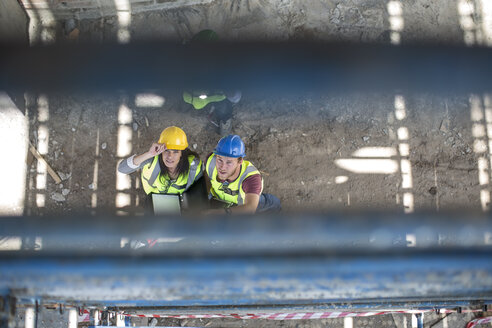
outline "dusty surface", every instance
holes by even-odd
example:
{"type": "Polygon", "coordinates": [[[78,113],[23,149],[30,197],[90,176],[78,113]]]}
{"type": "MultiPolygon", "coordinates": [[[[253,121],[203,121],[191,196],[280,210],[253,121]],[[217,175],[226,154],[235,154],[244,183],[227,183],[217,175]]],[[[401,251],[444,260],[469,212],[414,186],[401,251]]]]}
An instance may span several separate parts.
{"type": "MultiPolygon", "coordinates": [[[[390,90],[384,94],[321,94],[273,95],[266,100],[246,93],[234,111],[233,132],[242,136],[247,146],[247,157],[264,173],[265,189],[281,198],[284,210],[380,209],[402,211],[466,209],[479,211],[487,207],[488,199],[480,193],[488,193],[488,180],[479,181],[477,157],[488,158],[487,149],[474,149],[475,137],[486,143],[487,134],[472,136],[471,109],[474,103],[483,116],[476,123],[485,124],[485,111],[491,102],[487,95],[469,95],[397,94],[390,90]],[[371,167],[375,162],[363,162],[363,158],[384,160],[371,167]],[[397,135],[400,128],[406,129],[405,140],[397,135]]],[[[118,41],[123,33],[132,41],[169,39],[183,41],[204,28],[213,28],[223,40],[281,40],[306,39],[398,43],[422,42],[486,44],[492,34],[483,22],[489,13],[479,3],[417,0],[403,3],[396,1],[310,1],[286,0],[269,2],[264,0],[228,1],[217,0],[209,3],[137,14],[124,21],[116,13],[96,20],[57,21],[49,28],[31,29],[31,39],[51,33],[47,40],[59,42],[118,41]],[[79,30],[69,34],[74,27],[79,30]]],[[[163,128],[173,124],[182,127],[203,158],[212,150],[219,138],[206,118],[207,113],[183,108],[179,95],[159,94],[167,100],[162,107],[144,108],[135,105],[135,96],[123,91],[119,94],[83,95],[45,95],[42,99],[49,111],[49,119],[43,123],[38,121],[39,95],[28,95],[26,104],[31,128],[30,140],[39,144],[38,126],[46,124],[50,133],[42,136],[48,143],[47,160],[66,180],[56,186],[49,178],[46,190],[36,190],[36,162],[32,163],[27,187],[26,212],[31,214],[92,209],[114,212],[116,207],[125,207],[127,211],[138,211],[139,198],[143,195],[134,174],[130,185],[115,173],[117,162],[124,156],[145,151],[163,128]],[[131,116],[122,124],[118,123],[119,108],[123,105],[128,107],[131,116]],[[35,200],[39,192],[46,193],[46,204],[40,209],[35,200]],[[121,134],[127,131],[132,133],[123,140],[121,134]],[[131,148],[118,151],[126,142],[131,148]]],[[[16,97],[20,107],[25,103],[22,97],[16,97]]]]}
{"type": "MultiPolygon", "coordinates": [[[[480,32],[482,22],[488,16],[482,10],[483,5],[478,1],[458,0],[454,1],[440,0],[433,1],[423,0],[400,1],[362,0],[339,1],[335,0],[279,0],[275,1],[259,0],[214,0],[191,6],[180,6],[176,3],[172,9],[135,14],[121,22],[116,9],[112,12],[105,9],[107,16],[93,20],[85,19],[75,22],[80,32],[77,41],[118,41],[118,34],[122,29],[129,30],[131,41],[169,39],[181,41],[189,38],[202,29],[210,28],[216,31],[223,40],[281,40],[285,41],[294,39],[343,40],[370,42],[390,42],[392,32],[401,33],[401,42],[420,42],[424,41],[461,44],[464,40],[464,28],[482,35],[478,39],[490,42],[490,34],[480,32]]],[[[38,28],[31,28],[31,41],[61,41],[67,36],[61,31],[56,32],[56,28],[64,27],[64,21],[51,21],[57,16],[55,12],[43,19],[38,28]],[[51,36],[45,35],[48,31],[56,34],[51,36]]],[[[44,11],[33,12],[43,18],[44,11]]]]}
{"type": "MultiPolygon", "coordinates": [[[[277,195],[282,201],[284,210],[381,209],[403,211],[403,194],[408,192],[413,195],[414,210],[481,209],[479,175],[470,115],[469,96],[441,97],[423,94],[403,97],[407,108],[406,119],[398,121],[395,117],[395,94],[357,94],[342,96],[317,95],[313,94],[287,98],[249,99],[246,94],[234,110],[233,132],[243,137],[247,147],[247,156],[263,173],[266,191],[277,195]],[[400,144],[409,144],[411,187],[403,184],[401,161],[407,158],[399,153],[400,144]],[[371,162],[362,161],[378,159],[389,162],[388,172],[380,172],[378,166],[370,168],[371,162]],[[398,132],[402,128],[408,129],[408,140],[398,140],[398,132]],[[370,153],[359,155],[355,152],[369,149],[370,153]]],[[[28,100],[32,144],[40,143],[39,125],[47,125],[49,133],[41,137],[48,142],[47,162],[66,179],[57,185],[48,175],[47,190],[36,190],[37,162],[33,161],[28,174],[27,199],[26,210],[30,213],[78,211],[89,209],[115,211],[117,193],[123,193],[131,196],[129,211],[139,210],[135,205],[144,194],[142,189],[136,187],[139,175],[134,173],[130,186],[117,187],[116,163],[125,156],[146,151],[152,142],[157,139],[162,129],[170,125],[181,126],[188,135],[190,144],[203,158],[212,151],[220,137],[207,119],[206,112],[183,107],[178,97],[168,97],[164,105],[158,108],[139,108],[134,103],[135,95],[46,96],[49,113],[49,121],[38,123],[38,97],[28,100]],[[131,116],[125,125],[118,122],[119,109],[123,104],[131,116]],[[37,207],[35,200],[38,193],[46,193],[45,207],[37,207]],[[131,132],[128,140],[118,136],[122,130],[131,132]],[[118,154],[118,148],[127,142],[131,146],[118,154]],[[61,199],[54,193],[65,193],[61,199]]]]}
{"type": "MultiPolygon", "coordinates": [[[[217,321],[204,319],[156,319],[156,326],[179,327],[264,327],[310,327],[314,328],[323,327],[344,327],[345,322],[352,322],[353,327],[386,327],[405,328],[411,326],[412,318],[411,314],[399,315],[393,315],[389,314],[372,317],[362,318],[348,318],[344,320],[343,318],[312,320],[302,320],[278,321],[223,319],[218,326],[217,321]]],[[[471,320],[476,317],[472,314],[437,314],[433,313],[424,315],[424,327],[432,326],[437,328],[452,327],[463,327],[471,320]]],[[[38,327],[42,328],[55,327],[65,327],[68,320],[68,313],[61,314],[56,310],[50,310],[46,309],[39,312],[38,323],[38,327]]],[[[150,325],[151,318],[131,318],[131,324],[139,327],[150,325]]],[[[18,328],[25,327],[24,309],[20,309],[16,322],[11,328],[18,328]]],[[[89,324],[87,322],[79,324],[79,327],[85,327],[89,324]]],[[[115,324],[114,319],[111,323],[115,324]]]]}
{"type": "MultiPolygon", "coordinates": [[[[308,327],[317,328],[325,327],[329,328],[334,327],[345,327],[351,324],[354,327],[388,327],[403,328],[411,326],[412,320],[412,315],[382,315],[380,316],[361,318],[349,318],[345,319],[341,318],[334,319],[308,320],[297,320],[276,322],[272,321],[267,322],[256,320],[241,320],[243,321],[224,320],[224,324],[228,327],[252,327],[256,326],[267,327],[308,327]]],[[[457,327],[464,326],[475,317],[471,314],[455,314],[443,315],[431,314],[424,317],[424,327],[437,327],[435,328],[446,327],[457,327]]],[[[166,320],[162,320],[158,323],[163,325],[188,326],[213,326],[213,322],[206,320],[180,320],[166,320]]]]}
{"type": "MultiPolygon", "coordinates": [[[[480,211],[487,209],[490,197],[489,160],[489,132],[486,128],[491,121],[492,95],[464,95],[404,94],[390,90],[383,94],[315,94],[275,95],[265,99],[246,94],[234,109],[233,132],[240,135],[246,143],[247,157],[264,175],[265,191],[278,195],[285,211],[384,210],[401,212],[461,210],[480,211]]],[[[137,95],[123,92],[115,94],[84,95],[80,94],[10,95],[29,120],[29,140],[38,148],[48,145],[44,157],[64,181],[58,184],[39,168],[35,159],[28,158],[25,213],[31,215],[49,213],[64,214],[82,211],[138,214],[142,212],[143,191],[139,186],[139,176],[134,173],[129,181],[115,172],[118,161],[131,154],[145,152],[166,126],[176,125],[185,129],[191,146],[204,158],[212,150],[220,137],[207,120],[207,113],[184,107],[178,95],[154,92],[166,101],[159,107],[140,107],[135,100],[137,95]],[[44,188],[38,183],[40,175],[48,178],[44,188]]],[[[131,41],[164,39],[185,40],[203,28],[212,28],[225,40],[284,40],[299,39],[342,40],[385,43],[397,40],[401,42],[488,43],[492,34],[486,30],[478,31],[484,14],[477,2],[465,1],[473,10],[459,10],[461,1],[405,1],[400,10],[388,10],[387,1],[322,1],[280,0],[272,2],[262,0],[228,1],[217,0],[209,4],[133,15],[129,27],[131,41]],[[469,19],[475,27],[462,23],[469,19]]],[[[116,15],[99,19],[75,22],[79,32],[69,38],[62,22],[57,22],[53,35],[46,37],[46,27],[40,29],[30,38],[71,42],[94,41],[116,41],[122,28],[116,15]]],[[[411,318],[381,317],[380,322],[357,318],[354,326],[409,327],[411,318]]],[[[343,321],[281,323],[284,326],[341,326],[343,321]]],[[[208,323],[188,321],[166,321],[170,325],[202,325],[208,323]]],[[[466,318],[460,316],[450,326],[463,326],[466,318]]],[[[238,327],[248,324],[228,321],[224,325],[238,327]]],[[[435,327],[448,327],[441,321],[435,327]]]]}

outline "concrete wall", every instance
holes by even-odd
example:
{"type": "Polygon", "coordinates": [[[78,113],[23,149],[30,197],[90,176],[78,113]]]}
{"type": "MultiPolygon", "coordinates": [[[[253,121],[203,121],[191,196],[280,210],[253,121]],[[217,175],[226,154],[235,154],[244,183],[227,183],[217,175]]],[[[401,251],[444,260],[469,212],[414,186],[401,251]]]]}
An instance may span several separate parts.
{"type": "Polygon", "coordinates": [[[28,18],[26,14],[19,3],[15,0],[0,0],[0,42],[8,42],[23,43],[27,44],[28,40],[28,35],[27,31],[28,23],[28,18]]]}
{"type": "Polygon", "coordinates": [[[66,30],[67,20],[71,20],[78,30],[73,38],[80,41],[106,42],[116,40],[123,42],[147,40],[186,40],[202,29],[211,28],[219,34],[221,40],[256,40],[273,41],[304,40],[378,42],[398,44],[421,43],[442,43],[492,46],[492,0],[468,1],[464,0],[291,0],[64,0],[21,0],[31,20],[29,31],[31,43],[52,43],[68,39],[71,29],[66,30]]]}
{"type": "Polygon", "coordinates": [[[115,15],[115,11],[127,10],[133,14],[146,11],[165,9],[211,2],[214,0],[97,0],[99,1],[89,0],[19,0],[27,11],[44,11],[49,10],[55,19],[65,19],[69,18],[82,19],[91,19],[115,15]]]}

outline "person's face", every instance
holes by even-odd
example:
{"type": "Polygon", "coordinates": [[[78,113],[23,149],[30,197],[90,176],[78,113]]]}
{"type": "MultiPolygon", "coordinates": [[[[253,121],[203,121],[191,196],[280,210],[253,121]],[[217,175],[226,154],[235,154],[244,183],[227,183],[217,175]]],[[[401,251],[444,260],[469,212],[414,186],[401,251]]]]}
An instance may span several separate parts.
{"type": "Polygon", "coordinates": [[[238,168],[242,163],[242,158],[235,158],[216,155],[216,160],[217,174],[219,179],[221,180],[225,180],[231,178],[236,172],[238,168]]]}
{"type": "Polygon", "coordinates": [[[174,170],[177,166],[181,157],[182,151],[180,150],[176,150],[166,149],[162,154],[162,158],[165,165],[170,171],[174,170]]]}

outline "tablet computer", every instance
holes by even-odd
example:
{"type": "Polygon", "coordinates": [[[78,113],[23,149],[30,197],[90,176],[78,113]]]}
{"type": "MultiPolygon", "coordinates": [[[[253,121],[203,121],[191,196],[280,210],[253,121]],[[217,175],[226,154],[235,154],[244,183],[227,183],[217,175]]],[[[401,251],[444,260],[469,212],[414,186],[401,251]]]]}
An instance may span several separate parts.
{"type": "Polygon", "coordinates": [[[181,201],[179,195],[163,194],[152,194],[152,200],[154,212],[155,215],[181,215],[181,201]]]}

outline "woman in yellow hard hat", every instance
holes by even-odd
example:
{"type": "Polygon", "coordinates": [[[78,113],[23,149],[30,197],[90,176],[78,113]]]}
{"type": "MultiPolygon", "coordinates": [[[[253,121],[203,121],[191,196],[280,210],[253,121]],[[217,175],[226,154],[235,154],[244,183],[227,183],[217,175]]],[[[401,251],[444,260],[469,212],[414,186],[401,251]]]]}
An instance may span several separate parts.
{"type": "Polygon", "coordinates": [[[148,151],[138,156],[134,155],[120,162],[118,169],[119,172],[127,174],[134,172],[139,169],[142,169],[141,177],[143,188],[147,194],[155,193],[168,194],[181,194],[188,189],[195,182],[202,177],[203,173],[202,161],[200,159],[198,154],[189,149],[186,135],[183,130],[175,126],[171,126],[163,130],[157,143],[153,143],[148,151]]]}

